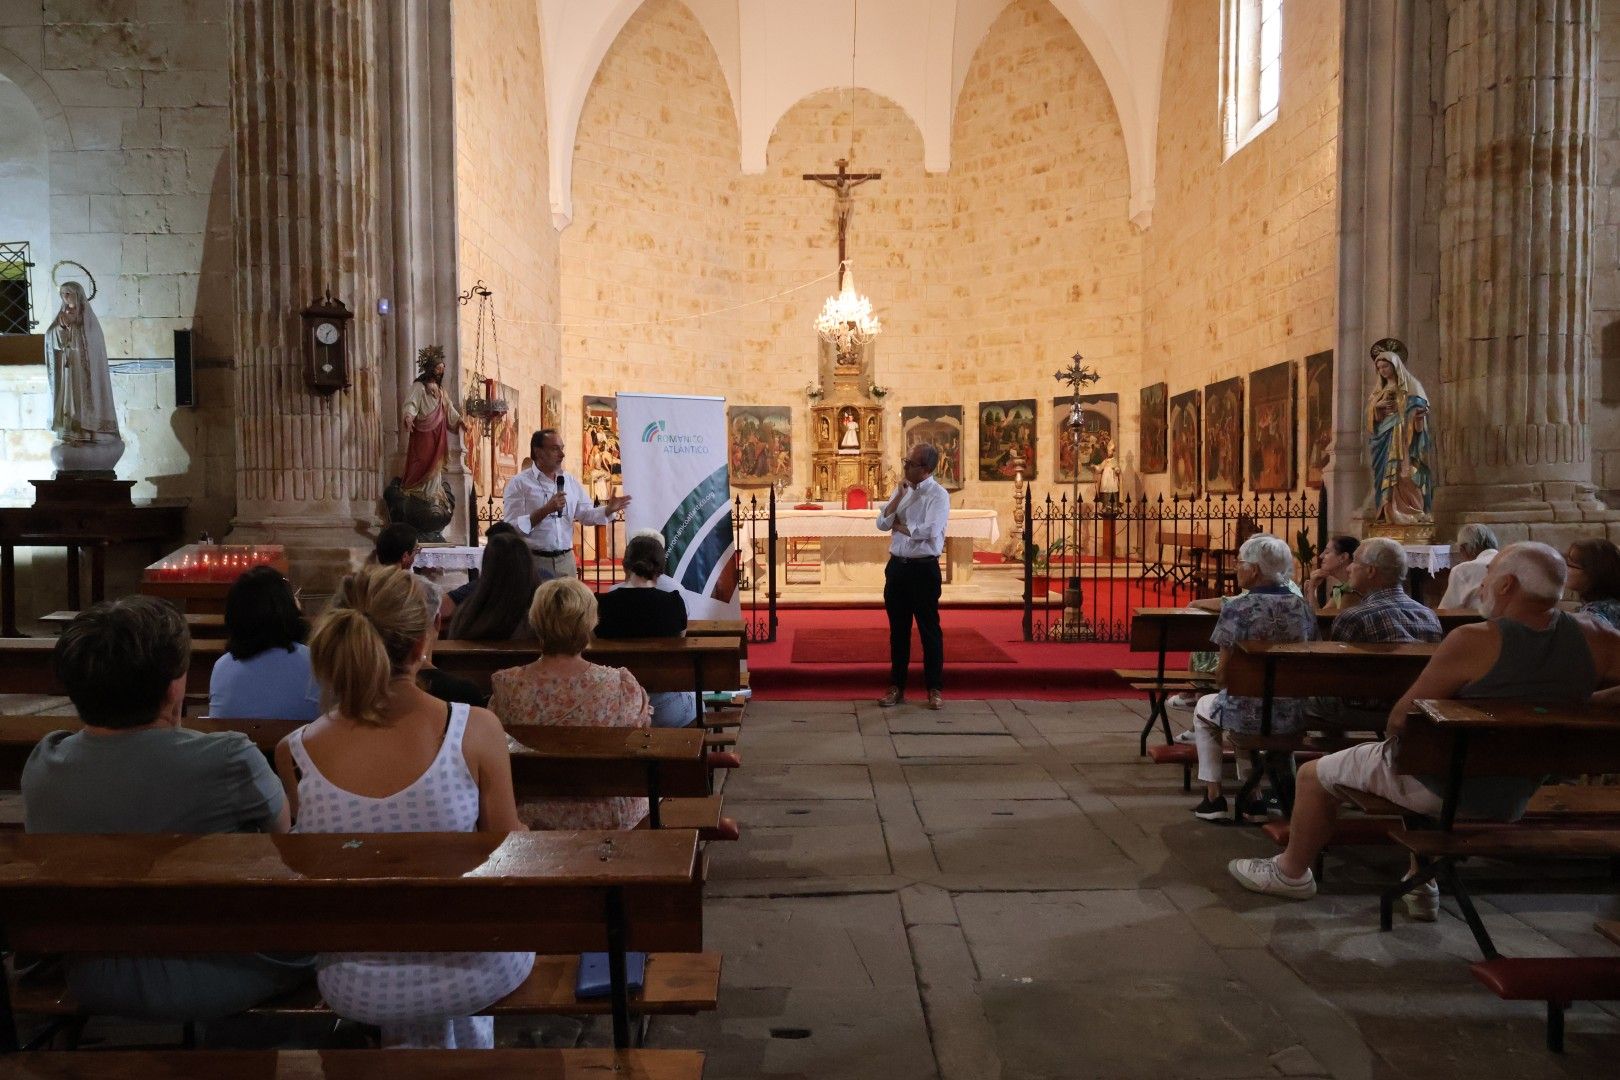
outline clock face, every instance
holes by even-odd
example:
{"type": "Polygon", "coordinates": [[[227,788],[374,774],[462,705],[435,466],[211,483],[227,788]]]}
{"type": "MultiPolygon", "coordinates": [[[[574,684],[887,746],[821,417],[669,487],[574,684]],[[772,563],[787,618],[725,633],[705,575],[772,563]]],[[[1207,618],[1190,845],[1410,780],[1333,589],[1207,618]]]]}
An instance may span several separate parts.
{"type": "Polygon", "coordinates": [[[322,322],[315,327],[315,338],[321,345],[331,345],[337,342],[339,335],[339,330],[333,322],[322,322]]]}

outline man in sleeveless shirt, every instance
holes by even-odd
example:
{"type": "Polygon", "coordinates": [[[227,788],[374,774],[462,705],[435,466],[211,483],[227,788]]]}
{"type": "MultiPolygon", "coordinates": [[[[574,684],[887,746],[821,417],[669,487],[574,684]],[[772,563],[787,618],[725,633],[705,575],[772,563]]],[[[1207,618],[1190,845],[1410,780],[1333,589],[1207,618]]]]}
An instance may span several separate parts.
{"type": "MultiPolygon", "coordinates": [[[[1488,621],[1456,628],[1441,643],[1429,663],[1389,714],[1386,742],[1363,743],[1301,767],[1287,849],[1272,859],[1233,859],[1228,870],[1248,890],[1295,899],[1314,897],[1317,888],[1311,866],[1332,835],[1344,788],[1370,792],[1419,814],[1438,816],[1441,809],[1442,778],[1396,774],[1392,753],[1414,699],[1500,698],[1563,702],[1586,702],[1599,688],[1620,685],[1620,634],[1594,618],[1562,612],[1556,606],[1565,586],[1566,568],[1560,553],[1546,544],[1528,542],[1509,545],[1492,561],[1481,587],[1480,611],[1488,621]]],[[[1540,780],[1520,777],[1479,777],[1467,784],[1459,810],[1464,816],[1511,821],[1521,817],[1540,780]]],[[[1438,908],[1438,890],[1433,888],[1407,894],[1407,911],[1419,920],[1432,921],[1438,908]]]]}

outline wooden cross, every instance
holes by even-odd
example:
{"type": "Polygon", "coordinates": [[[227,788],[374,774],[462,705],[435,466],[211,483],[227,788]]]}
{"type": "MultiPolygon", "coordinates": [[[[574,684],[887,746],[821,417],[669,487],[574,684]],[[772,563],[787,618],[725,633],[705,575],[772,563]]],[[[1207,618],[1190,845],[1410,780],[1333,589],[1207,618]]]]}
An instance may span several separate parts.
{"type": "Polygon", "coordinates": [[[852,210],[852,189],[865,182],[881,179],[882,174],[878,172],[857,174],[847,172],[848,159],[841,158],[836,161],[838,172],[825,174],[803,174],[803,180],[813,181],[835,191],[837,197],[838,231],[838,253],[839,269],[841,273],[846,259],[846,245],[847,229],[852,210]]]}

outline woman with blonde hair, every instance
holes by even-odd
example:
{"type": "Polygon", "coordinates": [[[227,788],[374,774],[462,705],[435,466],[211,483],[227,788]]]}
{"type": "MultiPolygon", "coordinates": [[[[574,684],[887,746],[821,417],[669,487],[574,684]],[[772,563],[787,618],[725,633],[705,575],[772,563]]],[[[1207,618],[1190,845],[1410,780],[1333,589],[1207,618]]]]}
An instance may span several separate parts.
{"type": "MultiPolygon", "coordinates": [[[[574,727],[648,727],[652,713],[648,695],[628,670],[594,664],[582,658],[598,619],[595,595],[574,576],[544,582],[535,592],[528,617],[541,646],[542,657],[529,664],[493,673],[491,708],[508,726],[539,724],[574,727]]],[[[601,798],[550,798],[523,801],[522,816],[532,829],[618,829],[634,827],[647,813],[646,798],[609,797],[601,798]]]]}
{"type": "MultiPolygon", "coordinates": [[[[395,567],[373,566],[345,578],[329,610],[319,620],[309,642],[313,672],[335,706],[314,722],[289,734],[276,748],[275,761],[295,817],[295,832],[320,833],[520,831],[524,828],[516,812],[506,738],[498,720],[487,710],[441,701],[420,688],[416,678],[431,646],[435,598],[413,574],[395,567]]],[[[533,953],[322,954],[317,982],[324,998],[338,1015],[381,1027],[384,1047],[490,1048],[493,1044],[493,1017],[478,1013],[514,990],[532,970],[533,953]]]]}

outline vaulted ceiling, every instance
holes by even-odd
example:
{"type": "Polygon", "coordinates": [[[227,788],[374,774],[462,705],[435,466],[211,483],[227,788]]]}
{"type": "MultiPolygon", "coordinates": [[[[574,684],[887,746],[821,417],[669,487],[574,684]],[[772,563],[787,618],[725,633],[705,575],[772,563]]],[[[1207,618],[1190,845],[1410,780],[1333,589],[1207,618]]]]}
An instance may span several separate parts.
{"type": "MultiPolygon", "coordinates": [[[[780,117],[804,96],[833,87],[863,87],[893,100],[910,115],[923,135],[926,167],[935,173],[949,170],[954,106],[977,47],[1009,0],[862,0],[815,0],[682,0],[702,25],[726,79],[738,124],[742,172],[764,172],[767,143],[780,117]]],[[[1065,17],[1099,68],[1123,130],[1131,180],[1130,219],[1145,228],[1153,207],[1156,140],[1160,88],[1171,0],[1047,0],[1065,17]]],[[[572,157],[580,117],[596,72],[620,31],[645,0],[536,0],[545,52],[551,207],[556,226],[565,227],[572,217],[572,157]]]]}

